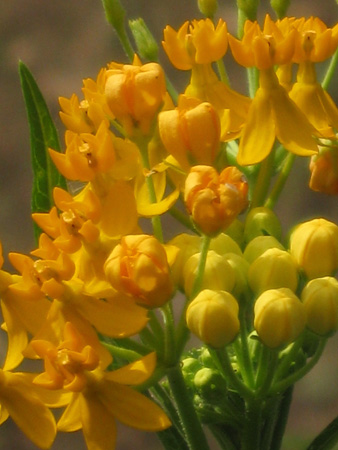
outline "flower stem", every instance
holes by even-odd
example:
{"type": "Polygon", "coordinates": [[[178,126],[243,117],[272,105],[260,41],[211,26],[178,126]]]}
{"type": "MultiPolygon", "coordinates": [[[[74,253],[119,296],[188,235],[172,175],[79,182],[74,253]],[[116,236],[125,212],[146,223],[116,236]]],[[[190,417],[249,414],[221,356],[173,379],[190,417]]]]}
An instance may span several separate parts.
{"type": "Polygon", "coordinates": [[[207,257],[208,252],[211,240],[211,238],[210,237],[206,235],[202,235],[199,263],[197,268],[197,272],[196,275],[192,289],[190,298],[193,299],[198,294],[201,289],[203,281],[204,274],[207,257]]]}
{"type": "Polygon", "coordinates": [[[285,160],[285,164],[279,174],[276,182],[267,200],[266,201],[264,206],[269,207],[267,208],[273,209],[284,187],[286,182],[294,163],[295,159],[295,155],[289,152],[285,160]]]}
{"type": "Polygon", "coordinates": [[[261,163],[256,184],[254,189],[253,196],[251,204],[251,208],[255,208],[264,204],[270,184],[273,169],[274,159],[274,151],[273,150],[261,163]]]}
{"type": "Polygon", "coordinates": [[[321,84],[324,90],[325,88],[325,91],[328,87],[331,81],[335,71],[338,61],[338,48],[331,59],[330,63],[324,78],[321,84]]]}
{"type": "Polygon", "coordinates": [[[192,400],[187,390],[184,379],[179,366],[175,366],[169,369],[167,375],[171,392],[177,406],[178,413],[182,424],[188,446],[190,450],[209,450],[209,447],[199,419],[192,403],[192,400]]]}

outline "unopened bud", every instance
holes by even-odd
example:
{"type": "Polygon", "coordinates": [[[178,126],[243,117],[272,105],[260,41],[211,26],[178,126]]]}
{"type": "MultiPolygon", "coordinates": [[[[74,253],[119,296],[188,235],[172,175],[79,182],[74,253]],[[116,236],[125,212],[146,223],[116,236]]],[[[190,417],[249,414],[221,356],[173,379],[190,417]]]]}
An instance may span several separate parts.
{"type": "Polygon", "coordinates": [[[198,7],[200,11],[205,17],[212,18],[215,14],[217,10],[218,6],[218,1],[216,0],[198,0],[198,7]]]}
{"type": "Polygon", "coordinates": [[[271,248],[277,248],[283,250],[285,250],[281,243],[277,239],[272,236],[258,236],[250,241],[247,245],[244,251],[244,257],[250,264],[267,250],[271,248]]]}
{"type": "Polygon", "coordinates": [[[157,61],[158,57],[158,45],[154,37],[147,26],[142,18],[137,18],[139,19],[129,21],[129,26],[133,35],[137,48],[139,56],[144,59],[150,61],[157,61]]]}
{"type": "Polygon", "coordinates": [[[264,207],[258,207],[251,210],[248,214],[245,221],[244,236],[245,241],[249,242],[253,239],[258,236],[274,236],[278,241],[281,238],[282,230],[279,220],[276,215],[271,209],[264,207]]]}

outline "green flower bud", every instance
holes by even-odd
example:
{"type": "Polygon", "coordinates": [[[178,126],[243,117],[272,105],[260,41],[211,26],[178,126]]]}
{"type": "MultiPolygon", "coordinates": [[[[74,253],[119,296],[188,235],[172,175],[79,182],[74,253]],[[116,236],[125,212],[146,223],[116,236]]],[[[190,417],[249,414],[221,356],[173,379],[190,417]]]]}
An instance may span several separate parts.
{"type": "MultiPolygon", "coordinates": [[[[226,259],[214,251],[208,251],[202,284],[201,289],[207,289],[227,291],[231,291],[235,284],[235,273],[231,266],[226,260],[226,259]]],[[[195,280],[200,257],[200,253],[196,253],[189,258],[184,267],[183,273],[184,279],[184,289],[188,297],[191,295],[192,290],[195,280]]]]}
{"type": "Polygon", "coordinates": [[[158,61],[158,45],[155,39],[142,18],[137,18],[139,19],[129,21],[129,26],[134,38],[137,47],[138,53],[143,59],[150,61],[158,61]]]}
{"type": "Polygon", "coordinates": [[[190,357],[183,359],[182,364],[182,374],[188,385],[192,385],[193,384],[193,380],[197,371],[201,368],[201,365],[197,359],[190,357]]]}
{"type": "Polygon", "coordinates": [[[250,264],[267,250],[271,248],[277,248],[283,250],[285,250],[281,243],[273,236],[258,236],[250,241],[247,245],[244,252],[244,257],[250,264]]]}
{"type": "Polygon", "coordinates": [[[215,14],[217,10],[218,6],[218,1],[216,0],[198,0],[198,7],[200,11],[205,17],[212,18],[215,14]]]}
{"type": "Polygon", "coordinates": [[[226,390],[225,381],[221,374],[217,370],[205,367],[198,371],[195,375],[194,380],[194,385],[195,387],[205,399],[210,400],[223,394],[226,390]]]}
{"type": "Polygon", "coordinates": [[[338,281],[332,277],[315,278],[307,283],[301,294],[301,299],[305,307],[307,318],[307,327],[315,333],[321,336],[325,336],[335,332],[338,328],[338,281]]]}
{"type": "Polygon", "coordinates": [[[122,27],[123,29],[124,24],[124,20],[126,12],[122,6],[120,0],[102,0],[103,5],[105,12],[107,20],[116,30],[121,30],[122,27]]]}
{"type": "Polygon", "coordinates": [[[244,225],[239,219],[235,219],[229,226],[226,230],[226,234],[232,238],[239,246],[241,248],[243,248],[244,240],[244,225]]]}
{"type": "Polygon", "coordinates": [[[214,251],[220,255],[224,255],[227,253],[234,253],[242,256],[242,252],[238,244],[229,235],[224,233],[220,233],[218,236],[211,240],[210,246],[209,249],[214,251]]]}
{"type": "Polygon", "coordinates": [[[244,12],[245,16],[250,20],[255,20],[256,18],[257,10],[259,2],[259,0],[237,0],[237,8],[244,12]]]}
{"type": "Polygon", "coordinates": [[[257,294],[269,289],[273,289],[285,287],[294,291],[297,289],[298,281],[298,273],[296,264],[292,256],[286,251],[276,248],[272,248],[267,250],[260,256],[254,260],[249,269],[248,276],[249,284],[252,290],[257,294]]]}
{"type": "Polygon", "coordinates": [[[281,238],[282,230],[281,225],[279,220],[275,214],[271,209],[264,207],[258,207],[251,210],[248,214],[245,221],[244,228],[244,236],[245,242],[249,242],[253,239],[258,236],[264,236],[268,235],[273,236],[278,240],[282,239],[281,238]]]}
{"type": "Polygon", "coordinates": [[[271,348],[276,348],[294,341],[301,334],[305,327],[306,319],[306,315],[305,308],[303,304],[289,288],[280,288],[268,290],[262,293],[256,301],[254,309],[254,326],[262,342],[267,346],[271,348]]]}
{"type": "Polygon", "coordinates": [[[279,19],[283,18],[286,14],[288,8],[290,4],[290,0],[270,0],[271,7],[274,9],[279,19]]]}
{"type": "Polygon", "coordinates": [[[299,266],[304,272],[306,276],[310,279],[333,275],[338,267],[338,226],[335,224],[322,218],[319,218],[299,224],[292,233],[290,239],[290,251],[299,266]]]}
{"type": "Polygon", "coordinates": [[[216,348],[221,348],[233,341],[239,331],[240,325],[238,317],[239,306],[235,298],[230,293],[223,291],[214,291],[209,289],[205,289],[199,293],[189,305],[186,314],[187,325],[191,332],[205,343],[216,348]]]}

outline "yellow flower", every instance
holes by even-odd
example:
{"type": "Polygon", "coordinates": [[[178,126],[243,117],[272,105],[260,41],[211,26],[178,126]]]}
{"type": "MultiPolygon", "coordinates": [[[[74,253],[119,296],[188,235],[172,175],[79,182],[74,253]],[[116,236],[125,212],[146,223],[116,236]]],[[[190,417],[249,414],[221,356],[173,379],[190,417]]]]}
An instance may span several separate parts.
{"type": "Polygon", "coordinates": [[[72,392],[68,406],[59,420],[57,426],[60,431],[70,432],[82,429],[87,446],[89,450],[110,450],[115,448],[116,436],[116,419],[129,426],[148,431],[159,431],[171,426],[168,418],[158,406],[146,397],[132,388],[146,381],[155,369],[156,361],[154,352],[135,362],[114,371],[104,371],[104,367],[99,367],[99,359],[94,350],[83,338],[69,321],[64,328],[64,339],[57,347],[47,341],[34,341],[33,345],[35,350],[45,361],[45,372],[37,376],[34,380],[34,384],[50,389],[64,389],[72,392]]]}
{"type": "Polygon", "coordinates": [[[117,245],[107,259],[104,268],[107,278],[115,289],[123,292],[133,297],[136,302],[148,307],[153,308],[159,307],[166,303],[171,297],[173,293],[173,283],[169,271],[169,266],[167,256],[165,249],[159,241],[153,236],[140,234],[142,235],[135,235],[123,236],[120,244],[117,245]]]}
{"type": "Polygon", "coordinates": [[[184,169],[189,169],[190,165],[201,164],[207,164],[212,165],[215,160],[220,144],[220,134],[221,130],[219,117],[213,106],[207,102],[202,102],[194,98],[191,98],[181,95],[178,101],[178,107],[174,110],[164,111],[159,114],[159,132],[164,145],[168,150],[184,169]]]}
{"type": "Polygon", "coordinates": [[[236,167],[230,166],[226,168],[219,174],[212,166],[193,166],[186,180],[184,197],[186,206],[196,225],[203,233],[213,235],[218,233],[228,227],[237,216],[247,206],[247,199],[248,185],[243,175],[236,167]]]}
{"type": "Polygon", "coordinates": [[[136,134],[147,135],[151,132],[151,127],[156,116],[164,102],[166,93],[165,77],[162,69],[160,65],[156,63],[149,63],[141,65],[140,61],[136,59],[133,65],[126,65],[114,63],[110,63],[107,73],[107,79],[105,87],[105,93],[108,105],[116,119],[119,121],[124,128],[126,135],[133,136],[136,134]]]}
{"type": "Polygon", "coordinates": [[[301,299],[305,307],[307,318],[307,327],[316,334],[323,336],[331,334],[338,329],[338,281],[332,277],[325,277],[323,278],[317,278],[308,282],[304,288],[301,295],[301,299]]]}
{"type": "Polygon", "coordinates": [[[217,23],[216,28],[210,19],[194,20],[190,23],[186,21],[177,32],[168,25],[164,30],[164,37],[163,46],[172,64],[177,68],[181,70],[190,70],[194,64],[207,64],[222,58],[226,52],[228,44],[226,23],[221,18],[217,23]]]}
{"type": "Polygon", "coordinates": [[[205,343],[216,348],[221,348],[233,341],[239,331],[240,325],[238,317],[239,306],[235,298],[229,292],[206,289],[201,291],[189,305],[186,314],[187,325],[190,330],[194,334],[205,343]]]}
{"type": "Polygon", "coordinates": [[[332,29],[328,29],[325,24],[318,19],[313,17],[307,20],[301,20],[294,22],[298,32],[298,36],[295,54],[293,60],[299,64],[297,76],[297,81],[293,86],[290,92],[290,97],[306,115],[311,124],[323,135],[327,137],[335,136],[332,127],[338,130],[338,109],[329,94],[325,91],[317,80],[315,68],[315,63],[322,61],[331,56],[336,49],[338,44],[338,24],[332,29]]]}
{"type": "Polygon", "coordinates": [[[61,120],[68,129],[75,133],[90,133],[94,131],[94,125],[87,115],[86,110],[80,102],[76,94],[73,94],[70,99],[62,97],[59,98],[59,102],[62,110],[60,113],[61,120]]]}
{"type": "Polygon", "coordinates": [[[301,334],[305,327],[306,319],[305,307],[292,291],[287,288],[280,288],[278,289],[271,289],[263,292],[256,301],[254,309],[254,326],[260,338],[265,345],[271,348],[276,348],[294,341],[301,334]]]}
{"type": "Polygon", "coordinates": [[[299,266],[304,272],[309,279],[326,276],[330,276],[338,269],[338,226],[335,224],[323,218],[318,218],[299,224],[293,231],[290,238],[290,251],[299,266]]]}

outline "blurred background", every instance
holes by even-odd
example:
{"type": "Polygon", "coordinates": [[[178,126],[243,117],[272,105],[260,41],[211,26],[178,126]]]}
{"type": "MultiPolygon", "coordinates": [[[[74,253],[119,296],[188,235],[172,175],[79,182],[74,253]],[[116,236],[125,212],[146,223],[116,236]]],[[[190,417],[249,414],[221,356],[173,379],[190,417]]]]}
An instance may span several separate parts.
{"type": "MultiPolygon", "coordinates": [[[[23,61],[34,75],[47,102],[60,134],[60,140],[63,144],[63,127],[58,117],[58,96],[70,97],[74,92],[81,96],[82,78],[96,78],[99,69],[111,61],[127,62],[114,32],[106,22],[100,0],[43,0],[13,0],[0,2],[0,90],[1,96],[0,113],[0,235],[5,255],[10,251],[29,252],[34,245],[32,226],[30,219],[30,194],[32,179],[30,160],[29,133],[17,69],[19,60],[23,61]]],[[[338,414],[338,338],[333,338],[316,368],[296,386],[288,427],[288,437],[296,435],[308,441],[338,414]]],[[[308,181],[307,161],[303,161],[295,168],[283,197],[277,211],[286,229],[297,221],[320,215],[338,222],[338,198],[317,195],[304,187],[308,181]]],[[[167,23],[177,29],[185,20],[200,16],[197,9],[197,0],[122,0],[130,19],[143,17],[159,42],[162,38],[162,31],[167,23]]],[[[335,0],[292,0],[289,15],[302,16],[318,15],[330,27],[338,21],[338,7],[335,0]]],[[[122,428],[118,436],[117,450],[146,449],[161,449],[157,436],[122,428]]],[[[34,448],[8,420],[0,429],[0,448],[6,450],[29,450],[34,448]]],[[[57,436],[53,450],[70,449],[84,450],[85,446],[80,433],[57,436]]],[[[226,20],[230,31],[236,31],[235,0],[219,0],[220,7],[218,16],[226,20]]],[[[232,66],[228,71],[234,87],[244,92],[242,85],[243,76],[232,66]]],[[[285,450],[301,450],[305,446],[289,440],[285,442],[285,450]]],[[[183,87],[188,78],[186,73],[170,76],[178,80],[178,88],[183,87]]],[[[337,81],[333,81],[330,93],[338,101],[337,81]]],[[[267,0],[261,2],[261,18],[264,10],[272,13],[267,0]]],[[[161,52],[161,63],[173,74],[163,52],[161,52]]]]}

